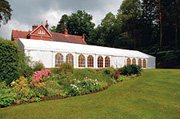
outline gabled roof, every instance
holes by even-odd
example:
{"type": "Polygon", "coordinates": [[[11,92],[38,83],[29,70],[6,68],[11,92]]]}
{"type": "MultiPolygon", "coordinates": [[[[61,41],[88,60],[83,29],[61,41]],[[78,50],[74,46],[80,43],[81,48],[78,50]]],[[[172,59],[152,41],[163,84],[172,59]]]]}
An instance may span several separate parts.
{"type": "Polygon", "coordinates": [[[42,25],[40,25],[32,31],[29,35],[31,35],[37,30],[41,27],[43,27],[46,32],[48,33],[50,37],[52,37],[51,33],[43,26],[45,25],[40,24],[42,25]]]}
{"type": "MultiPolygon", "coordinates": [[[[50,32],[52,36],[52,40],[51,38],[52,41],[65,42],[73,43],[82,44],[86,44],[86,43],[82,37],[83,36],[79,36],[67,34],[67,35],[60,33],[50,32]]],[[[23,38],[27,38],[28,35],[34,31],[24,31],[12,30],[12,39],[23,38]]]]}

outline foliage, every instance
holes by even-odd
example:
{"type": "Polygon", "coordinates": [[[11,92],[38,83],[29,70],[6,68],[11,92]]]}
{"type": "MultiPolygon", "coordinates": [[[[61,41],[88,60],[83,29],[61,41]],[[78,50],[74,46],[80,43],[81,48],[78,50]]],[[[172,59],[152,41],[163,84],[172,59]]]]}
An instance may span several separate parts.
{"type": "Polygon", "coordinates": [[[61,66],[60,64],[58,68],[60,68],[56,70],[59,71],[56,73],[60,72],[58,73],[65,74],[63,73],[68,74],[72,74],[74,69],[69,63],[62,63],[61,66]]]}
{"type": "Polygon", "coordinates": [[[67,24],[69,20],[69,16],[65,14],[63,15],[62,16],[56,28],[56,32],[63,33],[64,33],[64,29],[67,28],[67,24]]]}
{"type": "Polygon", "coordinates": [[[48,95],[46,96],[56,96],[60,95],[63,96],[67,96],[66,91],[61,88],[63,87],[59,85],[57,81],[53,80],[49,80],[48,82],[47,80],[45,87],[48,92],[48,95]]]}
{"type": "Polygon", "coordinates": [[[115,72],[111,74],[111,78],[113,78],[117,80],[120,74],[120,72],[119,71],[115,71],[115,72]]]}
{"type": "Polygon", "coordinates": [[[4,0],[1,0],[0,3],[0,28],[2,23],[5,24],[11,19],[11,14],[12,10],[10,5],[8,1],[4,0]]]}
{"type": "Polygon", "coordinates": [[[30,78],[32,78],[32,82],[30,82],[30,84],[36,87],[44,86],[45,84],[43,79],[50,74],[51,74],[51,71],[48,69],[43,70],[34,72],[34,75],[30,78]]]}
{"type": "Polygon", "coordinates": [[[113,69],[111,68],[104,68],[106,69],[102,69],[104,70],[103,73],[109,75],[113,72],[113,69]]]}
{"type": "Polygon", "coordinates": [[[1,37],[0,40],[0,60],[1,58],[0,63],[0,81],[6,81],[7,84],[9,84],[14,80],[18,78],[18,57],[17,50],[18,48],[16,43],[12,41],[2,39],[1,37]]]}
{"type": "Polygon", "coordinates": [[[152,54],[157,57],[157,67],[164,68],[180,68],[180,63],[179,65],[180,57],[180,50],[171,50],[167,51],[162,51],[154,53],[152,54]]]}
{"type": "Polygon", "coordinates": [[[129,75],[136,74],[140,74],[142,70],[140,66],[136,65],[129,65],[125,66],[122,68],[118,70],[120,71],[122,75],[129,75]]]}
{"type": "Polygon", "coordinates": [[[36,71],[40,71],[44,69],[45,69],[45,67],[43,63],[39,61],[35,61],[37,62],[34,62],[33,66],[33,70],[36,71]]]}
{"type": "Polygon", "coordinates": [[[28,85],[28,81],[27,78],[23,77],[20,77],[20,78],[12,82],[11,85],[13,88],[15,92],[16,96],[16,103],[23,102],[27,102],[30,98],[35,96],[35,93],[33,92],[32,91],[29,87],[28,85]]]}
{"type": "Polygon", "coordinates": [[[56,26],[52,26],[50,29],[51,32],[56,32],[56,26]]]}
{"type": "Polygon", "coordinates": [[[90,33],[93,32],[95,24],[92,22],[93,16],[87,13],[83,10],[82,12],[82,10],[78,10],[77,13],[73,13],[69,16],[65,14],[62,16],[57,26],[56,31],[57,32],[65,33],[64,32],[64,28],[67,28],[69,34],[83,36],[84,33],[85,37],[85,38],[87,42],[89,41],[90,33]]]}
{"type": "Polygon", "coordinates": [[[26,56],[25,55],[22,51],[19,51],[18,54],[18,70],[17,68],[18,72],[18,77],[22,76],[27,77],[31,76],[33,74],[33,70],[31,66],[29,65],[31,62],[30,58],[26,56]]]}
{"type": "Polygon", "coordinates": [[[5,83],[6,82],[0,82],[0,108],[3,107],[9,106],[10,105],[15,102],[15,98],[16,98],[14,93],[11,88],[8,88],[5,83]]]}
{"type": "Polygon", "coordinates": [[[85,94],[96,91],[96,90],[100,89],[100,85],[98,81],[97,80],[96,78],[95,80],[88,78],[84,78],[82,81],[78,80],[75,79],[75,82],[69,85],[71,86],[71,87],[68,93],[68,95],[74,96],[82,94],[85,94]]]}

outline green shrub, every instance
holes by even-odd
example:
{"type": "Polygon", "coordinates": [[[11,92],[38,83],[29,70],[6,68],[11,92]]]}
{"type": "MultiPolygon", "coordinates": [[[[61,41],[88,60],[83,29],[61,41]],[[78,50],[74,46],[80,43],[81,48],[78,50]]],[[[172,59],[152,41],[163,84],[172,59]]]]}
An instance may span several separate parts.
{"type": "Polygon", "coordinates": [[[120,74],[120,72],[119,71],[115,71],[115,72],[111,74],[111,78],[113,78],[117,80],[120,74]]]}
{"type": "Polygon", "coordinates": [[[37,90],[41,95],[48,96],[49,92],[48,91],[45,87],[41,86],[42,87],[38,87],[37,90]]]}
{"type": "Polygon", "coordinates": [[[157,59],[156,62],[158,68],[180,68],[180,62],[179,64],[180,58],[180,50],[170,50],[166,51],[162,51],[153,53],[151,54],[154,55],[156,58],[157,59]]]}
{"type": "Polygon", "coordinates": [[[44,69],[45,69],[45,68],[44,64],[39,61],[35,61],[37,62],[34,62],[33,69],[33,71],[40,71],[44,69]]]}
{"type": "Polygon", "coordinates": [[[140,66],[136,65],[129,65],[125,66],[122,68],[118,70],[120,71],[122,75],[129,75],[136,74],[140,74],[142,69],[141,68],[140,66]]]}
{"type": "Polygon", "coordinates": [[[54,70],[55,73],[60,74],[72,74],[74,70],[74,68],[68,63],[63,63],[60,65],[55,69],[54,70]]]}
{"type": "Polygon", "coordinates": [[[16,43],[12,41],[8,40],[3,40],[5,39],[0,38],[0,81],[6,81],[7,84],[9,84],[14,80],[18,78],[18,55],[17,51],[18,47],[16,43]]]}
{"type": "Polygon", "coordinates": [[[20,51],[19,53],[18,51],[18,77],[22,76],[27,77],[31,76],[33,74],[33,70],[31,66],[29,65],[31,62],[30,58],[26,56],[25,55],[24,53],[20,51]]]}
{"type": "Polygon", "coordinates": [[[105,68],[103,72],[105,74],[110,75],[113,71],[113,69],[111,68],[105,68]]]}
{"type": "Polygon", "coordinates": [[[11,88],[8,88],[4,82],[1,82],[0,85],[0,107],[5,107],[10,105],[15,102],[16,99],[15,94],[11,88]]]}

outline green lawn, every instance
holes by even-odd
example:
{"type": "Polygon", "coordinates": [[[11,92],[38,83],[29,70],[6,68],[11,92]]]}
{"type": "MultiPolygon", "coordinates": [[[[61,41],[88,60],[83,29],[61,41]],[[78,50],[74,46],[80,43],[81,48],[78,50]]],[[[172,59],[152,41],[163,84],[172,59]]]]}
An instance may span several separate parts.
{"type": "Polygon", "coordinates": [[[49,118],[56,119],[64,119],[69,118],[78,119],[85,119],[89,118],[90,119],[97,118],[101,119],[105,118],[109,119],[113,118],[120,119],[165,119],[180,119],[180,70],[175,70],[157,69],[155,70],[144,70],[141,77],[121,82],[112,86],[108,89],[104,91],[97,93],[83,96],[73,97],[57,100],[46,101],[38,103],[34,103],[16,106],[12,106],[5,108],[0,109],[0,118],[3,119],[46,119],[44,118],[51,119],[49,118]]]}

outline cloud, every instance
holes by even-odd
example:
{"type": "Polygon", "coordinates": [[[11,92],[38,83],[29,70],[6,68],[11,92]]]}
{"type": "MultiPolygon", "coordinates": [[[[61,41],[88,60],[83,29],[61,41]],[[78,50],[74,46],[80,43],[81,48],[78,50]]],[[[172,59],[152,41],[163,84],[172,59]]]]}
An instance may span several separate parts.
{"type": "Polygon", "coordinates": [[[77,12],[77,10],[85,10],[85,11],[93,16],[93,22],[97,25],[98,25],[108,12],[113,12],[111,13],[116,14],[122,2],[122,0],[6,0],[10,3],[12,10],[13,8],[12,16],[12,20],[10,20],[8,24],[4,25],[0,28],[0,37],[6,38],[10,39],[11,35],[12,29],[20,30],[24,30],[26,31],[31,30],[32,25],[35,24],[39,24],[43,21],[45,24],[45,19],[49,21],[50,26],[57,25],[58,22],[63,14],[67,14],[69,15],[72,13],[77,12]]]}

